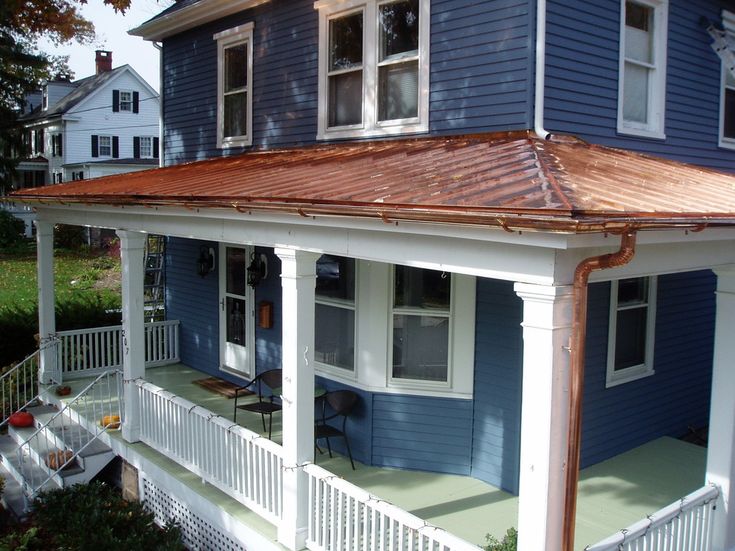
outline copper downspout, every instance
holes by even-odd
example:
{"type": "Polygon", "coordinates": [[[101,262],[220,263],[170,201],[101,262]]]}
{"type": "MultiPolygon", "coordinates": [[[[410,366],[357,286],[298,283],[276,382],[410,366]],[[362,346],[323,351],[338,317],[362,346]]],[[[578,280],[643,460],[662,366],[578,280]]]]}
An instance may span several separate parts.
{"type": "Polygon", "coordinates": [[[622,233],[620,249],[614,253],[587,258],[580,262],[575,270],[573,288],[573,318],[570,348],[571,354],[570,364],[569,411],[569,419],[568,452],[565,473],[565,494],[562,540],[562,551],[573,551],[574,545],[577,493],[579,473],[584,372],[584,366],[588,297],[588,280],[592,272],[621,266],[630,262],[635,254],[636,232],[628,227],[622,233]]]}

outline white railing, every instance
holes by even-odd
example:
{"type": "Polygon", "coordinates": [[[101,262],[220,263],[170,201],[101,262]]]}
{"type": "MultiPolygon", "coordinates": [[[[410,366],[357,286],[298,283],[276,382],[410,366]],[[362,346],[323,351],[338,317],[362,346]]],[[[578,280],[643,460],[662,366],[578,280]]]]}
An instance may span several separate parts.
{"type": "Polygon", "coordinates": [[[313,551],[345,551],[350,550],[375,551],[479,551],[480,548],[463,540],[440,528],[428,524],[423,520],[383,500],[313,464],[307,464],[304,469],[309,478],[309,518],[306,546],[313,551]]]}
{"type": "MultiPolygon", "coordinates": [[[[122,368],[122,325],[57,332],[57,362],[63,377],[69,378],[94,376],[102,372],[122,368]]],[[[145,323],[145,355],[146,368],[179,362],[179,320],[145,323]]]]}
{"type": "Polygon", "coordinates": [[[4,426],[11,414],[23,408],[36,399],[38,392],[38,375],[40,350],[36,351],[0,376],[0,399],[2,403],[2,418],[0,422],[0,427],[4,426]]]}
{"type": "Polygon", "coordinates": [[[711,550],[714,511],[719,492],[718,486],[711,485],[699,489],[676,502],[643,519],[596,544],[585,547],[586,551],[706,551],[711,550]]]}
{"type": "Polygon", "coordinates": [[[240,502],[270,522],[277,523],[281,517],[282,505],[282,479],[283,455],[281,446],[210,411],[143,380],[136,380],[140,406],[141,440],[145,443],[191,471],[240,502]]]}
{"type": "Polygon", "coordinates": [[[101,374],[22,443],[17,450],[19,469],[23,482],[24,494],[31,500],[58,472],[75,461],[79,454],[83,451],[102,434],[111,429],[116,429],[121,426],[123,409],[122,390],[122,371],[107,371],[101,374]],[[52,453],[56,455],[52,464],[46,463],[52,453]],[[80,424],[84,423],[84,419],[93,421],[85,424],[87,429],[81,429],[80,424]],[[75,421],[77,425],[69,425],[65,418],[75,421]],[[38,465],[43,468],[39,469],[33,465],[38,465]],[[56,446],[64,446],[63,450],[56,446]]]}

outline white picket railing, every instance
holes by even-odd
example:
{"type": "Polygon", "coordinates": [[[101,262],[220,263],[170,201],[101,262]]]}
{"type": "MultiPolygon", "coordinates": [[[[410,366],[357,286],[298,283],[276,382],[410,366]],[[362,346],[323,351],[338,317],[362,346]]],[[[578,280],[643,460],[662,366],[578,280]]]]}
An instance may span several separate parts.
{"type": "MultiPolygon", "coordinates": [[[[69,378],[88,377],[111,370],[122,368],[122,325],[57,332],[57,363],[63,377],[69,378]]],[[[145,354],[146,368],[179,362],[179,320],[145,323],[145,354]]]]}
{"type": "Polygon", "coordinates": [[[711,485],[699,489],[676,502],[641,520],[598,543],[585,547],[586,551],[706,551],[711,550],[714,511],[719,492],[719,487],[711,485]]]}
{"type": "Polygon", "coordinates": [[[38,392],[38,375],[40,350],[36,351],[0,376],[0,393],[1,411],[0,428],[6,424],[10,415],[23,408],[36,399],[38,392]]]}
{"type": "Polygon", "coordinates": [[[280,520],[282,509],[282,479],[283,455],[281,446],[204,408],[143,380],[136,380],[140,406],[141,441],[170,458],[245,505],[265,519],[275,524],[280,520]]]}
{"type": "Polygon", "coordinates": [[[365,551],[480,551],[479,547],[465,541],[440,528],[428,524],[423,520],[383,500],[313,464],[307,464],[304,469],[309,478],[309,504],[307,548],[313,551],[344,551],[356,549],[365,551]]]}

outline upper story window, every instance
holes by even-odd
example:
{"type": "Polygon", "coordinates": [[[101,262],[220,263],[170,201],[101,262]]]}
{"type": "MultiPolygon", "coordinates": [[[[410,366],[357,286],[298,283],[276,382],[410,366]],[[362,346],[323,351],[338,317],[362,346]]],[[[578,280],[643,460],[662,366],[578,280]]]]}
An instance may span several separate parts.
{"type": "Polygon", "coordinates": [[[611,282],[608,349],[607,382],[608,387],[642,378],[654,374],[653,359],[657,281],[655,277],[640,277],[611,282]]]}
{"type": "Polygon", "coordinates": [[[133,138],[133,158],[158,158],[159,139],[157,137],[145,136],[137,136],[133,138]]]}
{"type": "Polygon", "coordinates": [[[430,0],[398,0],[381,2],[376,0],[339,2],[332,0],[321,0],[314,5],[320,11],[319,88],[319,124],[318,135],[320,139],[422,132],[428,131],[429,45],[430,0]]]}
{"type": "Polygon", "coordinates": [[[666,59],[668,0],[622,0],[621,12],[620,60],[618,102],[618,132],[654,138],[665,138],[664,125],[666,98],[666,59]]]}
{"type": "Polygon", "coordinates": [[[354,372],[355,356],[355,300],[356,272],[354,259],[324,254],[317,262],[316,268],[315,345],[315,360],[328,368],[337,368],[350,372],[354,372]]]}
{"type": "Polygon", "coordinates": [[[112,156],[112,136],[99,136],[99,155],[103,157],[107,157],[112,156]]]}
{"type": "Polygon", "coordinates": [[[106,157],[119,158],[119,136],[99,135],[91,135],[91,155],[93,158],[102,157],[106,157]]]}
{"type": "Polygon", "coordinates": [[[217,41],[218,55],[217,133],[217,145],[221,148],[247,146],[252,144],[252,64],[253,22],[215,34],[213,38],[217,41]]]}
{"type": "Polygon", "coordinates": [[[113,90],[112,108],[113,112],[135,113],[139,113],[139,92],[127,90],[113,90]]]}
{"type": "Polygon", "coordinates": [[[723,66],[722,75],[721,117],[721,123],[720,144],[722,147],[735,148],[735,76],[723,66]]]}
{"type": "Polygon", "coordinates": [[[51,139],[52,137],[52,156],[63,156],[63,138],[62,134],[58,133],[56,134],[52,134],[51,139]]]}

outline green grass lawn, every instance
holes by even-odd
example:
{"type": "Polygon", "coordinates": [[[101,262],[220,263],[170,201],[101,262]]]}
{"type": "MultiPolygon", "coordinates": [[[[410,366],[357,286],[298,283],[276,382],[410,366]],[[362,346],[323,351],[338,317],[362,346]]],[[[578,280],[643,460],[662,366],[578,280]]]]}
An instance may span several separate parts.
{"type": "MultiPolygon", "coordinates": [[[[103,254],[86,252],[56,251],[54,267],[56,298],[57,303],[72,298],[91,298],[101,294],[103,299],[113,298],[119,302],[120,292],[120,260],[103,254]]],[[[37,277],[35,252],[4,254],[0,252],[0,310],[12,307],[30,307],[37,302],[37,277]]]]}

